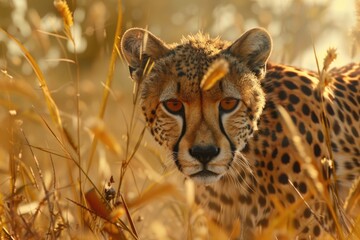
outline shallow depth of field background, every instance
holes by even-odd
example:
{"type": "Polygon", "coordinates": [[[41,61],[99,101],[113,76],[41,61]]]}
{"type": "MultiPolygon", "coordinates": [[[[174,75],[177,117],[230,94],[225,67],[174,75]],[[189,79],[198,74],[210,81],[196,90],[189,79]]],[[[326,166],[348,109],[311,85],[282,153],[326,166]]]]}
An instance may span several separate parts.
{"type": "MultiPolygon", "coordinates": [[[[34,73],[19,47],[4,34],[0,33],[0,216],[1,237],[11,235],[16,239],[56,237],[63,238],[82,238],[86,236],[95,239],[106,238],[108,232],[104,230],[101,220],[93,216],[84,220],[84,212],[74,202],[85,204],[80,197],[80,187],[85,192],[93,187],[82,173],[79,177],[79,168],[73,161],[78,161],[76,149],[80,152],[82,168],[100,191],[113,175],[115,191],[118,186],[122,161],[126,160],[138,143],[144,124],[142,116],[133,103],[132,86],[125,63],[118,59],[113,82],[103,121],[97,120],[110,60],[118,14],[122,17],[122,32],[131,27],[147,28],[166,42],[176,42],[183,36],[201,31],[230,40],[236,40],[245,30],[258,26],[266,28],[273,37],[274,50],[270,60],[316,70],[316,63],[313,51],[313,45],[321,62],[329,46],[337,48],[338,57],[332,66],[339,66],[360,59],[351,34],[356,22],[355,2],[348,0],[279,0],[275,1],[203,0],[195,1],[173,0],[126,0],[122,1],[122,12],[118,12],[117,1],[76,0],[67,2],[74,15],[73,36],[75,40],[76,52],[70,41],[59,37],[64,35],[63,20],[54,7],[53,1],[0,0],[0,27],[20,41],[28,50],[42,70],[51,93],[60,112],[64,127],[74,144],[66,143],[65,147],[74,159],[65,158],[65,151],[55,137],[60,135],[49,115],[41,89],[34,73]],[[108,134],[115,137],[111,142],[120,145],[120,151],[116,154],[100,141],[97,146],[94,157],[89,157],[93,135],[89,129],[95,125],[99,127],[102,123],[108,134]],[[76,106],[76,81],[79,81],[80,102],[78,112],[76,106]],[[130,133],[131,111],[135,111],[135,128],[130,133]],[[20,230],[10,224],[9,219],[16,221],[20,230]],[[80,130],[76,128],[80,118],[80,130]],[[42,186],[44,180],[47,191],[42,186]],[[50,236],[49,231],[57,232],[50,236]],[[39,163],[37,167],[34,155],[39,163]],[[52,204],[51,211],[48,203],[52,204]]],[[[184,178],[170,167],[166,157],[147,131],[126,172],[121,188],[121,193],[130,205],[129,209],[138,233],[142,239],[206,239],[210,227],[204,226],[204,213],[191,204],[191,187],[188,183],[184,184],[184,178]]],[[[122,221],[129,223],[125,214],[122,221]]]]}

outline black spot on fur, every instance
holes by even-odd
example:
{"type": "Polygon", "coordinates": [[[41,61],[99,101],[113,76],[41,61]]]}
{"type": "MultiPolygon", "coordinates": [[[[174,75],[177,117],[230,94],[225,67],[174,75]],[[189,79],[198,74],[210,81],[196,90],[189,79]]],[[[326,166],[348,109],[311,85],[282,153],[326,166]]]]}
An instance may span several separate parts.
{"type": "Polygon", "coordinates": [[[302,81],[306,84],[310,84],[313,82],[311,80],[304,76],[302,76],[300,77],[301,81],[302,81]]]}
{"type": "Polygon", "coordinates": [[[280,99],[281,100],[285,100],[287,98],[287,94],[286,91],[282,90],[278,93],[279,100],[280,99]]]}
{"type": "Polygon", "coordinates": [[[296,173],[300,173],[301,170],[300,165],[298,161],[295,161],[293,165],[293,172],[296,173]]]}
{"type": "Polygon", "coordinates": [[[288,176],[284,173],[283,173],[279,175],[278,180],[280,183],[285,185],[288,184],[288,176]]]}
{"type": "Polygon", "coordinates": [[[312,144],[312,139],[313,141],[312,136],[312,135],[310,131],[307,131],[306,136],[306,140],[308,144],[312,144]]]}
{"type": "Polygon", "coordinates": [[[320,157],[321,153],[321,150],[319,145],[317,144],[315,144],[314,147],[314,154],[316,157],[320,157]]]}
{"type": "Polygon", "coordinates": [[[276,158],[276,157],[278,153],[278,149],[276,148],[275,148],[272,153],[272,158],[276,158]]]}
{"type": "Polygon", "coordinates": [[[305,218],[309,218],[311,215],[312,214],[310,209],[308,208],[307,207],[304,211],[303,217],[304,215],[305,218]]]}
{"type": "Polygon", "coordinates": [[[315,227],[314,225],[313,232],[314,236],[316,237],[320,236],[321,230],[319,226],[317,224],[315,227]]]}
{"type": "Polygon", "coordinates": [[[220,205],[215,202],[211,201],[209,201],[208,205],[209,209],[214,210],[216,212],[220,212],[221,208],[220,205]]]}
{"type": "Polygon", "coordinates": [[[311,118],[314,124],[315,123],[319,123],[319,120],[315,112],[312,111],[311,114],[311,118]]]}
{"type": "Polygon", "coordinates": [[[289,146],[289,139],[285,136],[282,141],[281,146],[285,148],[285,147],[289,146]]]}
{"type": "Polygon", "coordinates": [[[275,194],[273,193],[275,193],[275,189],[272,184],[268,184],[267,188],[269,193],[275,194]]]}
{"type": "Polygon", "coordinates": [[[332,107],[328,102],[326,106],[327,113],[331,115],[332,116],[336,115],[335,114],[335,113],[332,107]]]}
{"type": "Polygon", "coordinates": [[[300,88],[303,93],[308,96],[311,96],[312,92],[310,88],[305,85],[301,85],[301,87],[300,88]]]}
{"type": "Polygon", "coordinates": [[[266,204],[266,198],[263,196],[259,196],[258,201],[259,205],[262,207],[264,207],[266,204]]]}
{"type": "Polygon", "coordinates": [[[300,192],[300,193],[305,194],[307,191],[307,187],[305,183],[304,182],[300,182],[298,188],[300,192]]]}
{"type": "Polygon", "coordinates": [[[302,111],[304,115],[309,116],[310,112],[310,109],[307,104],[303,104],[302,107],[302,111]]]}
{"type": "Polygon", "coordinates": [[[298,86],[292,82],[288,80],[286,80],[282,82],[284,83],[284,84],[288,89],[293,90],[298,88],[298,86]]]}
{"type": "Polygon", "coordinates": [[[295,72],[290,71],[286,71],[285,74],[285,75],[289,77],[293,77],[297,76],[297,73],[295,72]]]}
{"type": "Polygon", "coordinates": [[[289,203],[294,203],[295,201],[295,197],[291,194],[289,192],[286,196],[286,200],[287,199],[289,203]]]}
{"type": "Polygon", "coordinates": [[[227,205],[231,205],[233,204],[233,200],[232,198],[227,196],[223,194],[221,194],[220,197],[221,202],[227,205]]]}
{"type": "Polygon", "coordinates": [[[298,127],[300,134],[303,134],[301,135],[305,134],[306,130],[305,126],[303,122],[300,122],[298,127]]]}
{"type": "Polygon", "coordinates": [[[286,153],[284,153],[281,158],[281,162],[284,164],[288,164],[290,160],[290,156],[286,153]]]}
{"type": "Polygon", "coordinates": [[[295,95],[294,94],[290,94],[289,97],[289,99],[292,104],[296,104],[299,103],[300,100],[299,97],[298,97],[295,95]]]}

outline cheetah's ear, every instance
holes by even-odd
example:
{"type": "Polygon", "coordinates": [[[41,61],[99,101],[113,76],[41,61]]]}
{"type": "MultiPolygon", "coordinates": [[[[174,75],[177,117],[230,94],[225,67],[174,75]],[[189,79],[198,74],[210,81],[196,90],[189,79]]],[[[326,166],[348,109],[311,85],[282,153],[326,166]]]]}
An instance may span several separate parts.
{"type": "Polygon", "coordinates": [[[169,51],[169,47],[161,40],[148,31],[144,29],[138,28],[131,28],[125,32],[122,38],[121,43],[121,50],[123,55],[129,66],[130,74],[133,80],[139,80],[143,73],[146,64],[149,58],[155,60],[165,55],[169,51]]]}
{"type": "Polygon", "coordinates": [[[246,63],[250,68],[257,76],[261,76],[265,73],[265,69],[266,63],[269,57],[272,50],[272,42],[271,38],[269,34],[265,29],[259,28],[255,28],[246,32],[237,40],[230,46],[230,52],[242,61],[246,63]]]}

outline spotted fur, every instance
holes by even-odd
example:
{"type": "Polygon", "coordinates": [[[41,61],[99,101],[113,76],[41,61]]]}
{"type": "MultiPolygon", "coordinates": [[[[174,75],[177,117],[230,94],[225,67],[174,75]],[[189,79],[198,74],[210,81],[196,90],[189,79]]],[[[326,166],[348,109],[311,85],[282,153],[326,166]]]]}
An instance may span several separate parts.
{"type": "MultiPolygon", "coordinates": [[[[201,34],[183,38],[180,44],[168,45],[144,29],[133,28],[127,31],[122,40],[122,52],[129,65],[131,77],[140,84],[141,106],[149,128],[155,139],[169,150],[178,169],[188,177],[194,180],[197,186],[196,201],[205,207],[212,218],[230,232],[236,219],[240,219],[242,232],[239,239],[251,239],[268,227],[282,228],[299,239],[312,239],[329,234],[336,237],[335,223],[322,195],[317,195],[311,180],[306,174],[304,168],[304,159],[299,159],[290,138],[284,131],[284,124],[277,109],[278,104],[286,109],[309,152],[310,157],[314,159],[324,178],[328,177],[327,170],[321,163],[322,158],[329,157],[325,142],[324,130],[321,124],[321,106],[320,95],[317,90],[318,78],[316,73],[284,65],[267,63],[272,47],[271,37],[264,29],[251,29],[233,43],[201,34]],[[200,89],[200,81],[217,59],[223,59],[229,63],[229,71],[214,87],[207,91],[200,89]],[[183,106],[179,111],[173,112],[166,105],[168,101],[174,99],[183,106]],[[229,98],[237,104],[229,111],[221,107],[222,102],[229,98]],[[273,219],[285,218],[286,224],[273,225],[273,219]],[[291,215],[287,216],[283,214],[283,209],[290,209],[291,215]],[[148,74],[145,68],[152,63],[152,67],[148,74]]],[[[360,174],[360,109],[359,64],[350,64],[342,68],[332,70],[324,94],[324,100],[327,122],[331,131],[331,145],[334,156],[338,186],[344,197],[351,183],[360,174]]]]}

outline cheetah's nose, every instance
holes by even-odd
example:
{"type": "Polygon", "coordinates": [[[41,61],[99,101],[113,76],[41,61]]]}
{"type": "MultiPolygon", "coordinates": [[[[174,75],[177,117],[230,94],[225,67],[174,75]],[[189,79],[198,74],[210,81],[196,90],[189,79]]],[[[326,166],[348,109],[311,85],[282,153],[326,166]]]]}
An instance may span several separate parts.
{"type": "Polygon", "coordinates": [[[215,157],[219,154],[220,150],[221,149],[213,145],[204,146],[196,145],[189,149],[189,152],[191,156],[195,158],[200,162],[205,165],[208,163],[215,157]]]}

